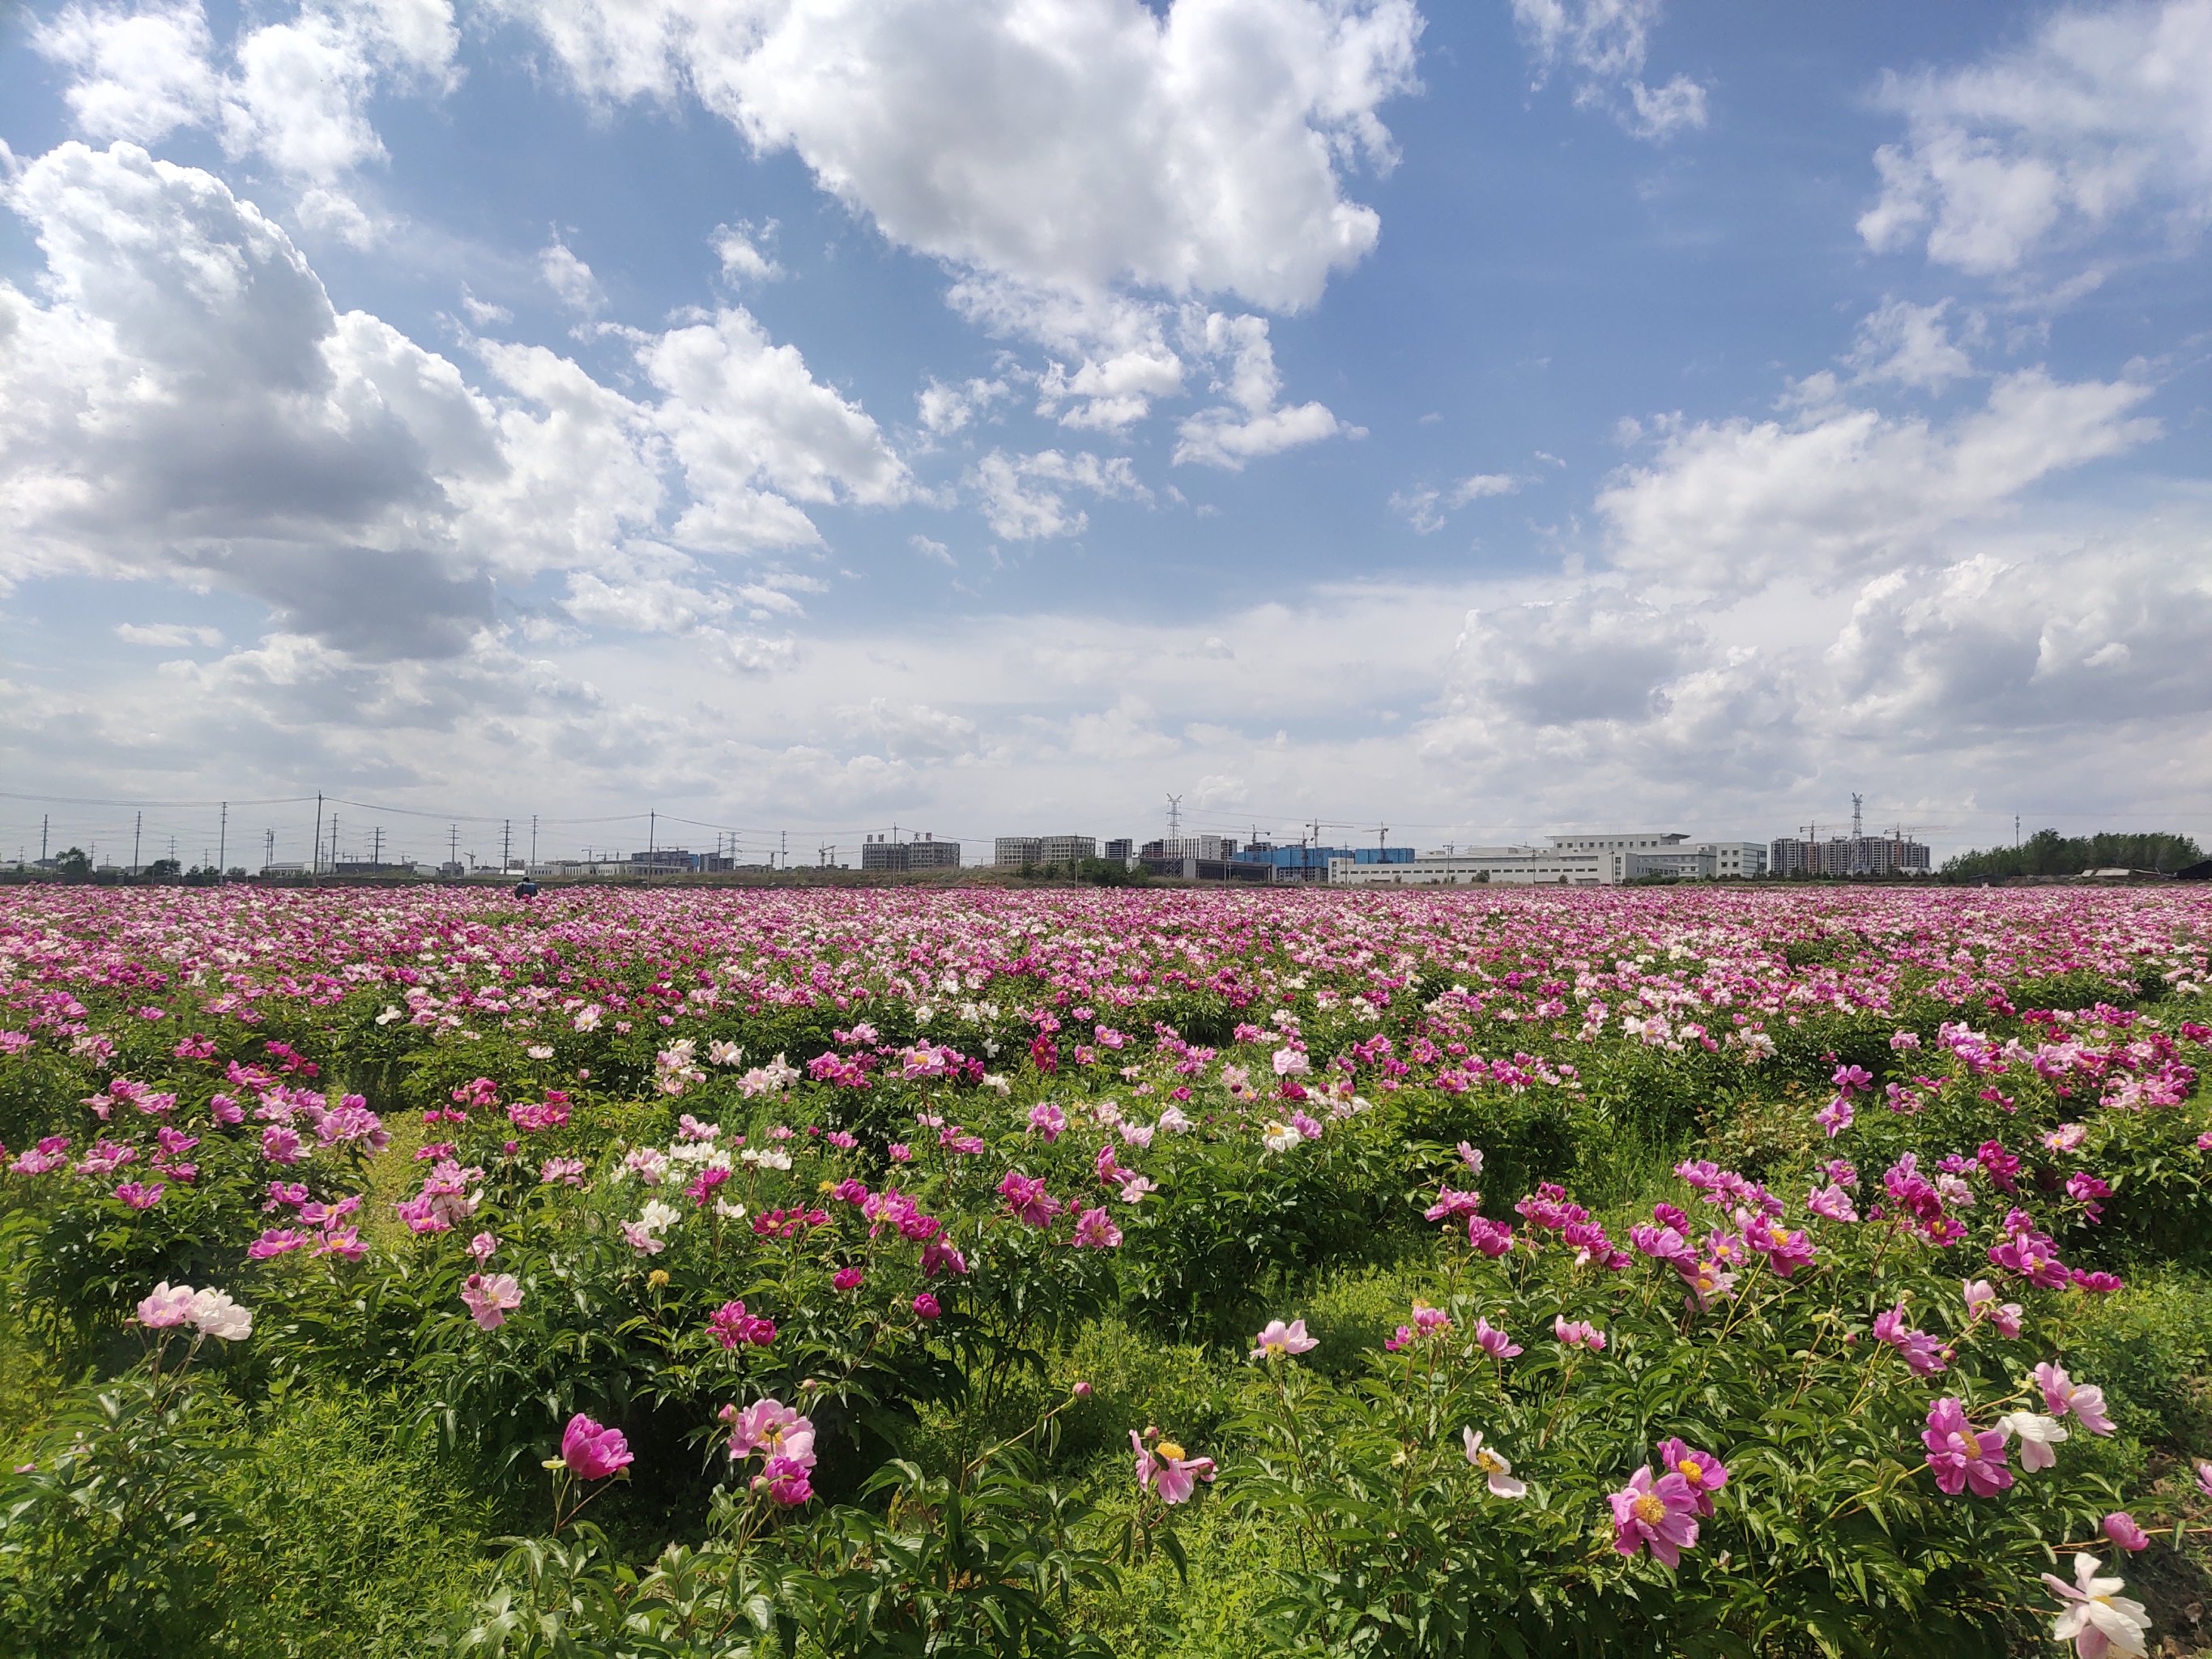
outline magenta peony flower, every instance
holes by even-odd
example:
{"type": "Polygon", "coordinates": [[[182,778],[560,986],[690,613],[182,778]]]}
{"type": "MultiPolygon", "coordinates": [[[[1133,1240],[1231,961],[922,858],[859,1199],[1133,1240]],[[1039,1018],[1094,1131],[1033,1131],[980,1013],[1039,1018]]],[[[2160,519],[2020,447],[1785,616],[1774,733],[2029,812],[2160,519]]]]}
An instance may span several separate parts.
{"type": "Polygon", "coordinates": [[[1638,1468],[1626,1488],[1608,1496],[1615,1528],[1614,1549],[1623,1556],[1633,1556],[1647,1548],[1656,1559],[1669,1569],[1678,1566],[1680,1550],[1694,1547],[1698,1534],[1698,1498],[1680,1475],[1670,1473],[1655,1480],[1649,1468],[1638,1468]]]}
{"type": "Polygon", "coordinates": [[[2131,1553],[2142,1551],[2150,1546],[2150,1537],[2126,1510],[2108,1513],[2102,1523],[2102,1530],[2106,1537],[2117,1547],[2131,1553]]]}
{"type": "Polygon", "coordinates": [[[941,1307],[937,1298],[927,1291],[916,1294],[911,1304],[913,1310],[919,1318],[925,1321],[934,1321],[941,1316],[941,1307]]]}
{"type": "Polygon", "coordinates": [[[862,1284],[864,1276],[861,1268],[849,1266],[840,1270],[833,1275],[832,1283],[835,1289],[842,1292],[848,1292],[857,1289],[862,1284]]]}
{"type": "Polygon", "coordinates": [[[1079,1217],[1071,1243],[1076,1248],[1111,1249],[1121,1244],[1123,1236],[1103,1206],[1084,1210],[1079,1217]]]}
{"type": "Polygon", "coordinates": [[[1710,1495],[1727,1486],[1729,1472],[1718,1458],[1688,1446],[1680,1438],[1670,1437],[1661,1442],[1658,1449],[1661,1462],[1670,1474],[1680,1477],[1695,1497],[1698,1514],[1710,1517],[1715,1511],[1710,1495]]]}
{"type": "Polygon", "coordinates": [[[1520,1346],[1513,1343],[1503,1329],[1491,1326],[1486,1318],[1479,1317],[1474,1333],[1479,1346],[1494,1360],[1501,1362],[1521,1354],[1523,1350],[1520,1346]]]}
{"type": "Polygon", "coordinates": [[[1998,1430],[1978,1431],[1966,1419],[1962,1402],[1954,1396],[1942,1397],[1930,1407],[1922,1438],[1928,1451],[1926,1463],[1934,1473],[1940,1490],[1953,1496],[1971,1486],[1975,1496],[1989,1497],[2014,1485],[2014,1475],[2007,1462],[2004,1434],[1998,1430]]]}
{"type": "Polygon", "coordinates": [[[613,1475],[635,1461],[622,1431],[599,1425],[586,1413],[578,1413],[569,1420],[562,1440],[562,1460],[569,1470],[585,1480],[596,1480],[613,1475]]]}

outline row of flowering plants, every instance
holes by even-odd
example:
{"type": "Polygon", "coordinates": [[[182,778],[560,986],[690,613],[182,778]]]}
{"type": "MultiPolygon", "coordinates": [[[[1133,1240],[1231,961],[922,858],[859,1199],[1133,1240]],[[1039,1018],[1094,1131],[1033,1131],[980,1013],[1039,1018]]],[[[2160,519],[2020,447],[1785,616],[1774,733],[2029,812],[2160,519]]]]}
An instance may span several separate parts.
{"type": "Polygon", "coordinates": [[[0,1498],[0,1604],[48,1651],[102,1651],[87,1631],[147,1629],[207,1600],[205,1553],[161,1541],[222,1532],[202,1430],[291,1389],[344,1387],[381,1401],[517,1527],[464,1638],[480,1652],[1082,1652],[1122,1575],[1191,1565],[1194,1507],[1268,1543],[1273,1644],[1341,1652],[1886,1652],[1938,1639],[1996,1654],[2057,1624],[2085,1654],[2141,1651],[2148,1613],[2115,1582],[2141,1549],[2190,1550],[2212,1510],[2173,1412],[2081,1370],[2075,1336],[2140,1268],[2188,1271],[2207,1251],[2206,906],[2176,896],[1437,896],[1425,899],[832,895],[707,902],[605,894],[514,910],[471,895],[380,900],[32,893],[0,920],[0,1201],[17,1321],[56,1360],[133,1407],[61,1411],[0,1498]],[[1206,1420],[1155,1422],[1143,1398],[1093,1399],[1066,1357],[1102,1323],[1243,1363],[1206,1420]],[[125,1438],[142,1461],[169,1444],[180,1473],[115,1512],[106,1560],[153,1560],[139,1576],[66,1561],[70,1507],[125,1438]],[[1380,1328],[1307,1334],[1302,1304],[1352,1268],[1391,1272],[1419,1301],[1380,1328]],[[162,1358],[189,1327],[194,1364],[162,1358]]]}

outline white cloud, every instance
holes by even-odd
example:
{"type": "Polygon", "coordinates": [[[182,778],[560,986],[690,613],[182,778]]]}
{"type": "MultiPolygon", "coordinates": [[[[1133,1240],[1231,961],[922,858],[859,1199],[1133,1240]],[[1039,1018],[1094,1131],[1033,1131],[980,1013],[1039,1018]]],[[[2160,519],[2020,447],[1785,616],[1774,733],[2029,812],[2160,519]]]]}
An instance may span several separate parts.
{"type": "Polygon", "coordinates": [[[910,473],[862,409],[813,380],[796,348],[772,343],[753,316],[741,307],[728,307],[712,319],[642,340],[637,356],[649,380],[667,395],[656,418],[684,471],[692,502],[674,527],[677,539],[699,548],[733,551],[814,544],[819,533],[793,501],[818,503],[843,500],[878,507],[908,500],[915,489],[910,473]]]}
{"type": "Polygon", "coordinates": [[[1579,106],[1603,108],[1632,136],[1660,143],[1683,131],[1703,128],[1708,118],[1705,88],[1680,74],[1657,88],[1644,82],[1650,33],[1659,20],[1662,0],[1511,0],[1516,23],[1535,65],[1539,88],[1552,73],[1565,68],[1577,79],[1576,102],[1579,106]]]}
{"type": "Polygon", "coordinates": [[[1213,380],[1212,389],[1229,402],[1196,413],[1182,422],[1173,459],[1177,465],[1194,462],[1237,471],[1248,461],[1338,435],[1364,436],[1364,429],[1343,422],[1318,401],[1290,407],[1279,404],[1280,378],[1275,366],[1266,319],[1249,315],[1228,317],[1215,312],[1186,331],[1194,348],[1226,369],[1213,380]]]}
{"type": "Polygon", "coordinates": [[[592,268],[556,237],[540,252],[538,261],[540,277],[563,305],[586,316],[594,315],[605,307],[605,295],[592,268]]]}
{"type": "Polygon", "coordinates": [[[726,278],[732,282],[768,282],[783,275],[781,267],[763,250],[761,245],[774,239],[777,222],[771,219],[757,227],[750,221],[741,221],[718,228],[711,240],[726,278]]]}
{"type": "Polygon", "coordinates": [[[1137,478],[1131,461],[1121,456],[1103,459],[1086,450],[1070,456],[1051,448],[1031,455],[1014,456],[994,449],[972,469],[964,482],[981,495],[987,520],[995,535],[1015,541],[1064,538],[1080,534],[1088,526],[1087,513],[1068,506],[1064,491],[1079,488],[1097,495],[1152,502],[1152,494],[1137,478]]]}
{"type": "MultiPolygon", "coordinates": [[[[1953,302],[1948,299],[1926,307],[1892,299],[1863,320],[1852,350],[1844,360],[1861,383],[1886,380],[1933,392],[1974,372],[1971,357],[1952,337],[1945,318],[1953,302]]],[[[1969,333],[1978,336],[1982,329],[1978,316],[1968,320],[1969,333]]]]}
{"type": "Polygon", "coordinates": [[[113,629],[115,635],[127,644],[176,648],[192,647],[214,647],[223,644],[223,635],[216,628],[174,623],[137,624],[123,623],[113,629]]]}
{"type": "Polygon", "coordinates": [[[1996,380],[1984,406],[1940,426],[1832,401],[1787,421],[1674,423],[1651,465],[1623,469],[1596,498],[1615,566],[1690,587],[1714,591],[1759,586],[1787,572],[1824,580],[1928,556],[1943,532],[2009,511],[2029,487],[2055,473],[2128,450],[2157,434],[2157,422],[2130,414],[2150,389],[2134,381],[2065,383],[2031,368],[1996,380]]]}
{"type": "Polygon", "coordinates": [[[368,118],[368,100],[384,85],[441,90],[453,85],[458,38],[449,0],[332,0],[301,5],[295,17],[242,30],[231,45],[231,68],[222,69],[200,0],[143,0],[134,7],[71,4],[32,34],[36,49],[74,74],[64,96],[80,132],[93,138],[153,143],[182,126],[208,126],[232,157],[258,156],[297,183],[314,187],[302,201],[319,222],[358,242],[374,228],[338,183],[356,168],[385,158],[384,146],[368,118]]]}
{"type": "MultiPolygon", "coordinates": [[[[128,143],[98,152],[72,142],[26,166],[5,191],[46,256],[44,302],[0,283],[0,579],[60,571],[163,573],[246,592],[273,607],[286,629],[370,656],[453,655],[494,622],[490,580],[589,569],[614,583],[612,562],[632,538],[664,532],[702,549],[736,551],[819,541],[799,501],[887,505],[905,499],[912,481],[866,413],[811,378],[796,350],[773,343],[744,311],[634,342],[657,401],[633,401],[546,349],[473,340],[483,386],[369,314],[335,310],[307,261],[280,228],[206,173],[155,161],[128,143]],[[670,474],[682,482],[681,513],[664,532],[670,474]]],[[[793,580],[728,602],[783,613],[793,580]]],[[[607,611],[617,601],[584,583],[580,603],[607,611]]]]}
{"type": "Polygon", "coordinates": [[[978,421],[994,403],[1010,395],[1011,389],[1003,380],[973,378],[957,385],[948,385],[932,377],[917,398],[917,414],[922,428],[933,437],[943,438],[961,431],[978,421]]]}
{"type": "Polygon", "coordinates": [[[2160,3],[2062,9],[2039,20],[2027,40],[1961,70],[1887,77],[1881,101],[1906,120],[1905,137],[1875,152],[1881,194],[1857,222],[1861,236],[1878,252],[1919,244],[1929,260],[1984,276],[2014,273],[2046,252],[2086,244],[2136,212],[2147,216],[2139,234],[2152,245],[2192,246],[2212,210],[2212,0],[2165,0],[2160,3]]]}
{"type": "Polygon", "coordinates": [[[508,307],[479,299],[464,283],[461,301],[464,313],[471,321],[479,327],[512,323],[514,314],[508,307]]]}
{"type": "Polygon", "coordinates": [[[951,568],[957,568],[957,563],[947,544],[918,533],[909,537],[908,544],[915,553],[923,557],[951,568]]]}
{"type": "Polygon", "coordinates": [[[673,98],[684,89],[740,128],[758,150],[795,149],[822,186],[872,219],[892,240],[960,265],[1083,291],[1127,282],[1176,294],[1229,293],[1271,309],[1299,309],[1316,302],[1330,273],[1355,263],[1375,245],[1377,216],[1345,197],[1340,170],[1360,158],[1379,168],[1392,159],[1379,106],[1411,88],[1420,20],[1410,0],[1181,0],[1160,15],[1136,0],[992,0],[966,7],[800,0],[762,15],[677,0],[572,0],[560,6],[510,4],[511,14],[540,31],[576,86],[593,99],[673,98]]]}
{"type": "Polygon", "coordinates": [[[1479,500],[1516,494],[1529,481],[1513,474],[1471,474],[1444,489],[1425,486],[1391,495],[1389,507],[1407,518],[1417,533],[1427,536],[1443,527],[1449,514],[1479,500]]]}
{"type": "Polygon", "coordinates": [[[152,143],[180,127],[208,123],[217,110],[222,80],[212,64],[213,43],[199,0],[175,0],[174,4],[145,4],[134,10],[70,4],[32,30],[31,41],[42,55],[74,72],[64,95],[79,130],[90,137],[152,143]]]}

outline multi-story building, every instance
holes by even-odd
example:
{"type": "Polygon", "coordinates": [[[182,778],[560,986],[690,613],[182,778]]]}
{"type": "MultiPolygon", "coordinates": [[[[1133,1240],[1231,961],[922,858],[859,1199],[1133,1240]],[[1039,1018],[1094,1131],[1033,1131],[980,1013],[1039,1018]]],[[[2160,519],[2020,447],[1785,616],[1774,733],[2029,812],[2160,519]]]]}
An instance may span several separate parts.
{"type": "Polygon", "coordinates": [[[1845,878],[1927,874],[1933,871],[1930,848],[1897,830],[1883,836],[1837,836],[1826,840],[1779,837],[1771,844],[1769,868],[1777,876],[1845,878]]]}
{"type": "Polygon", "coordinates": [[[1102,850],[1102,857],[1110,862],[1120,862],[1126,866],[1133,860],[1136,854],[1135,843],[1132,838],[1112,838],[1104,842],[1102,850]]]}
{"type": "Polygon", "coordinates": [[[1042,861],[1042,838],[1035,836],[1000,836],[994,839],[993,865],[998,869],[1017,869],[1036,866],[1042,861]]]}
{"type": "Polygon", "coordinates": [[[862,846],[862,871],[890,872],[958,867],[961,862],[961,845],[955,841],[939,842],[927,833],[920,837],[902,842],[891,839],[889,836],[871,836],[862,846]]]}
{"type": "Polygon", "coordinates": [[[1098,854],[1097,840],[1092,836],[1076,835],[1058,835],[1041,837],[1041,863],[1049,866],[1059,867],[1095,860],[1098,854]]]}
{"type": "Polygon", "coordinates": [[[1255,842],[1235,855],[1240,860],[1259,862],[1271,866],[1273,881],[1319,883],[1328,880],[1331,863],[1342,858],[1360,865],[1412,863],[1416,856],[1413,848],[1352,848],[1312,845],[1285,846],[1255,842]]]}

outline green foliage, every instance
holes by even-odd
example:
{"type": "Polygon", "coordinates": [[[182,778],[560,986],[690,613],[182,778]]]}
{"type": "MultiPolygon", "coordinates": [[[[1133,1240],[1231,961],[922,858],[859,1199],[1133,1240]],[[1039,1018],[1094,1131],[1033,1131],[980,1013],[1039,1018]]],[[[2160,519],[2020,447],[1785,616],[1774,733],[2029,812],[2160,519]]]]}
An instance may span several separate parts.
{"type": "Polygon", "coordinates": [[[1999,847],[1958,854],[1945,862],[1939,874],[1948,881],[1978,881],[2018,876],[2069,876],[2095,869],[2117,868],[2172,872],[2199,861],[2205,856],[2193,836],[2164,832],[2128,833],[2103,832],[2086,836],[2066,837],[2055,829],[2038,830],[2017,848],[1999,847]]]}

